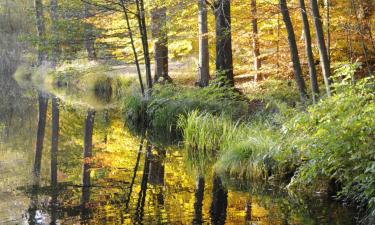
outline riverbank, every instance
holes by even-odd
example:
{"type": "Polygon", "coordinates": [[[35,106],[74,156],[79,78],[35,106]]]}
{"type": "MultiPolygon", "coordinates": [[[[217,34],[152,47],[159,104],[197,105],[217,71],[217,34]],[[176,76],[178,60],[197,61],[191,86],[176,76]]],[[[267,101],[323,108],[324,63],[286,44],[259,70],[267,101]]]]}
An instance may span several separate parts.
{"type": "Polygon", "coordinates": [[[323,193],[347,202],[356,203],[366,210],[365,223],[372,223],[375,215],[375,172],[374,167],[375,135],[375,122],[372,117],[375,115],[374,80],[370,78],[359,81],[355,84],[351,84],[350,75],[344,77],[338,74],[335,81],[334,90],[335,94],[330,97],[324,97],[316,104],[300,104],[297,94],[287,81],[266,81],[256,86],[255,90],[240,95],[235,89],[215,86],[215,83],[204,89],[189,87],[182,88],[177,85],[156,86],[151,99],[145,99],[138,95],[125,99],[123,109],[127,123],[137,126],[142,123],[164,137],[179,137],[184,145],[192,164],[204,170],[205,160],[214,163],[215,172],[234,178],[282,184],[290,190],[298,192],[323,193]]]}
{"type": "Polygon", "coordinates": [[[338,74],[334,85],[335,94],[330,97],[324,97],[315,105],[309,102],[301,103],[293,83],[285,80],[268,80],[257,83],[242,84],[240,89],[224,86],[218,81],[213,80],[208,88],[198,88],[190,85],[170,84],[156,84],[153,89],[152,96],[146,98],[141,95],[135,77],[125,78],[122,74],[112,75],[105,66],[99,65],[81,70],[73,68],[52,72],[42,76],[31,76],[30,80],[50,90],[55,95],[66,100],[70,93],[76,93],[73,102],[82,102],[91,107],[108,108],[110,101],[116,98],[116,107],[121,107],[126,126],[135,134],[143,134],[147,127],[148,138],[157,145],[183,145],[190,165],[200,173],[204,173],[208,165],[213,165],[214,172],[223,177],[254,182],[269,183],[287,188],[291,192],[318,193],[355,203],[366,210],[365,224],[374,219],[374,181],[375,173],[373,169],[374,141],[374,122],[372,118],[375,112],[374,99],[374,79],[360,80],[354,86],[349,79],[338,74]],[[85,99],[77,93],[92,93],[93,98],[85,99]],[[101,99],[102,103],[106,107],[98,107],[97,99],[101,99]]]}

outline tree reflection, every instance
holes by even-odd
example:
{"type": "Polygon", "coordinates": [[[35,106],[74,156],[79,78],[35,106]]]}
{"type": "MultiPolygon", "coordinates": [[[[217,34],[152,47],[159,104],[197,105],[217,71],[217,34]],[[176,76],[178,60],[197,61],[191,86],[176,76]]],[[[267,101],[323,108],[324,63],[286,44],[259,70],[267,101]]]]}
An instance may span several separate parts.
{"type": "Polygon", "coordinates": [[[143,174],[141,184],[141,189],[139,193],[138,198],[137,205],[134,217],[135,223],[136,224],[142,224],[144,213],[144,209],[146,197],[148,181],[150,170],[150,162],[152,146],[149,142],[147,142],[146,149],[145,157],[143,174]]]}
{"type": "Polygon", "coordinates": [[[29,224],[37,224],[38,196],[38,192],[40,184],[41,166],[42,155],[44,138],[45,134],[46,118],[48,103],[48,97],[44,93],[40,92],[38,94],[38,103],[39,109],[38,118],[37,135],[36,140],[35,153],[33,171],[33,180],[31,194],[31,204],[28,210],[29,219],[29,224]]]}
{"type": "Polygon", "coordinates": [[[202,211],[204,195],[205,182],[205,178],[202,176],[198,176],[196,184],[195,196],[194,209],[194,215],[193,224],[197,224],[195,225],[202,224],[203,222],[203,216],[202,211]]]}
{"type": "Polygon", "coordinates": [[[94,123],[95,114],[95,110],[89,109],[86,118],[85,122],[84,143],[84,149],[83,154],[84,160],[83,165],[83,169],[82,174],[83,172],[82,181],[82,188],[81,205],[82,209],[81,216],[81,220],[82,222],[86,222],[90,217],[90,208],[88,204],[90,200],[90,187],[91,183],[90,174],[90,160],[92,156],[92,142],[94,123]]]}
{"type": "Polygon", "coordinates": [[[56,223],[57,218],[58,196],[58,191],[57,184],[58,186],[57,173],[57,166],[58,162],[57,160],[58,148],[59,126],[59,99],[53,95],[52,100],[52,128],[51,149],[51,180],[52,198],[50,203],[51,207],[51,225],[55,225],[56,223]]]}
{"type": "Polygon", "coordinates": [[[225,224],[226,219],[227,201],[228,197],[227,193],[227,189],[223,186],[221,178],[215,174],[213,178],[212,200],[212,202],[210,210],[211,220],[212,224],[217,225],[221,225],[225,224]]]}

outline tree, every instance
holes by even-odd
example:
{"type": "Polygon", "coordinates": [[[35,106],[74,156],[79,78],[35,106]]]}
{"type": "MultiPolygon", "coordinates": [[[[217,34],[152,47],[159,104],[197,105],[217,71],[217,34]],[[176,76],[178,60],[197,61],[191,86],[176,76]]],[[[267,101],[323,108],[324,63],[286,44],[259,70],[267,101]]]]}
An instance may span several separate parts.
{"type": "Polygon", "coordinates": [[[128,14],[128,10],[126,8],[125,4],[125,0],[120,0],[120,4],[125,17],[126,24],[131,45],[134,57],[134,59],[137,71],[139,81],[142,95],[143,97],[145,94],[144,87],[143,83],[142,76],[139,63],[138,54],[135,45],[133,34],[133,32],[131,28],[128,14]]]}
{"type": "Polygon", "coordinates": [[[313,102],[315,103],[319,94],[319,88],[317,78],[317,74],[315,65],[314,61],[314,57],[312,49],[312,44],[311,39],[310,28],[308,20],[307,13],[304,0],[299,0],[300,5],[301,9],[301,13],[303,24],[304,33],[305,45],[308,62],[310,78],[312,90],[312,94],[313,102]]]}
{"type": "MultiPolygon", "coordinates": [[[[88,59],[91,60],[96,60],[97,58],[96,52],[95,49],[95,36],[93,32],[92,25],[87,22],[85,22],[84,25],[84,41],[86,50],[88,55],[88,59]]],[[[84,17],[86,20],[91,17],[92,17],[91,9],[91,5],[86,1],[83,1],[84,7],[84,17]]]]}
{"type": "Polygon", "coordinates": [[[229,85],[234,85],[233,68],[232,46],[231,27],[230,1],[231,0],[216,0],[214,4],[214,9],[216,25],[216,76],[221,76],[225,77],[229,85]]]}
{"type": "Polygon", "coordinates": [[[147,28],[145,16],[144,1],[142,0],[136,0],[135,2],[136,4],[137,12],[136,14],[138,22],[141,37],[143,50],[145,64],[146,74],[146,81],[148,90],[149,90],[148,94],[149,96],[153,85],[151,73],[151,65],[148,46],[148,41],[147,28]]]}
{"type": "Polygon", "coordinates": [[[208,85],[209,83],[210,76],[209,71],[209,53],[208,32],[207,11],[207,5],[206,0],[198,0],[198,6],[199,14],[198,12],[199,34],[199,56],[198,79],[197,83],[200,87],[204,87],[208,85]]]}
{"type": "Polygon", "coordinates": [[[289,11],[287,7],[286,0],[279,0],[279,4],[280,8],[286,28],[288,35],[288,42],[289,44],[291,57],[293,65],[294,75],[297,86],[298,87],[301,99],[303,101],[307,98],[306,87],[302,74],[302,71],[299,57],[298,50],[295,38],[294,29],[289,15],[289,11]]]}
{"type": "Polygon", "coordinates": [[[151,17],[151,26],[152,34],[154,41],[154,65],[155,69],[154,74],[154,82],[158,82],[161,77],[168,81],[172,80],[168,74],[168,42],[166,21],[167,19],[167,10],[164,6],[162,7],[158,7],[152,10],[151,17]]]}
{"type": "Polygon", "coordinates": [[[256,0],[251,0],[251,12],[252,20],[251,18],[252,28],[252,39],[254,63],[254,67],[256,72],[254,81],[255,80],[256,82],[260,77],[259,71],[261,67],[260,51],[259,46],[259,35],[258,31],[257,6],[256,0]]]}
{"type": "Polygon", "coordinates": [[[327,50],[324,38],[324,34],[322,26],[322,22],[321,19],[317,2],[317,0],[310,0],[311,7],[313,15],[315,32],[318,45],[321,64],[324,81],[325,82],[326,92],[328,96],[331,95],[331,90],[330,86],[331,82],[330,77],[330,64],[327,50]]]}
{"type": "Polygon", "coordinates": [[[60,53],[60,45],[58,35],[58,0],[51,0],[50,3],[50,15],[52,24],[51,28],[52,42],[52,65],[55,67],[57,63],[60,53]]]}
{"type": "Polygon", "coordinates": [[[37,63],[39,67],[43,62],[43,61],[47,60],[47,53],[45,48],[46,42],[45,26],[44,17],[44,13],[42,0],[35,0],[34,3],[34,7],[36,19],[36,28],[38,39],[38,61],[37,63]]]}

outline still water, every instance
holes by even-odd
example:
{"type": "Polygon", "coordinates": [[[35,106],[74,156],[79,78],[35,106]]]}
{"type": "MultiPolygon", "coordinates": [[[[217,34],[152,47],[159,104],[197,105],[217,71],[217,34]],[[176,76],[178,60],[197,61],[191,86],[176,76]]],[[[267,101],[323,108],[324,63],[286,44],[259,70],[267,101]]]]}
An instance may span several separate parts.
{"type": "Polygon", "coordinates": [[[201,176],[185,161],[184,150],[176,146],[164,146],[151,142],[145,137],[135,136],[129,132],[121,119],[121,112],[115,107],[97,109],[93,107],[54,97],[47,93],[17,84],[10,76],[1,76],[0,123],[0,224],[165,224],[341,224],[355,224],[353,211],[323,197],[316,196],[304,197],[289,194],[277,187],[245,184],[216,175],[209,169],[201,176]]]}

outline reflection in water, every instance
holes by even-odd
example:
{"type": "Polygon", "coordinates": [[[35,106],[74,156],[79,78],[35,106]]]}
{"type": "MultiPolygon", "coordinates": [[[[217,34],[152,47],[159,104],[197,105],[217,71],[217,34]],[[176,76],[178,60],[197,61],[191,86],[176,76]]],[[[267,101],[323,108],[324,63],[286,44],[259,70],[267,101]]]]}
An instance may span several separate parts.
{"type": "Polygon", "coordinates": [[[92,145],[93,131],[94,125],[95,111],[91,109],[89,109],[86,118],[85,122],[84,143],[84,150],[83,154],[84,158],[83,166],[82,187],[82,194],[81,201],[82,211],[81,218],[82,222],[86,222],[90,217],[90,207],[88,203],[89,203],[90,199],[90,187],[91,183],[90,170],[90,162],[92,155],[92,145]]]}
{"type": "Polygon", "coordinates": [[[57,186],[58,184],[57,173],[58,169],[57,166],[58,162],[57,158],[58,150],[59,125],[59,116],[60,112],[59,105],[59,99],[53,95],[52,100],[52,127],[51,150],[51,186],[52,194],[51,192],[52,198],[50,203],[51,209],[51,225],[55,225],[57,221],[57,217],[58,197],[58,190],[57,186]]]}
{"type": "Polygon", "coordinates": [[[37,134],[36,141],[35,156],[33,174],[34,172],[34,185],[39,185],[40,179],[40,173],[42,156],[44,137],[45,135],[46,119],[48,104],[48,99],[43,92],[39,92],[38,96],[39,110],[38,121],[37,134]]]}
{"type": "Polygon", "coordinates": [[[139,166],[140,161],[143,147],[144,142],[144,138],[142,136],[141,141],[137,156],[136,163],[135,167],[134,167],[132,179],[129,188],[129,192],[126,201],[125,206],[127,211],[129,207],[129,203],[131,199],[131,196],[133,189],[136,177],[139,166]]]}
{"type": "Polygon", "coordinates": [[[38,207],[38,193],[40,186],[41,171],[41,167],[43,148],[44,138],[45,134],[46,120],[48,104],[48,97],[44,93],[40,92],[38,94],[38,102],[39,106],[38,121],[36,141],[35,152],[34,164],[33,171],[33,181],[31,194],[30,199],[31,197],[31,202],[28,211],[29,220],[29,224],[36,224],[40,221],[38,207]]]}
{"type": "Polygon", "coordinates": [[[134,218],[135,224],[143,224],[144,209],[147,191],[148,180],[149,176],[150,168],[150,162],[152,146],[149,142],[147,142],[146,147],[145,159],[144,164],[143,174],[142,178],[140,191],[138,197],[138,198],[135,215],[134,218]]]}
{"type": "Polygon", "coordinates": [[[203,222],[203,216],[202,211],[204,194],[205,182],[205,178],[201,176],[198,176],[196,184],[195,198],[194,207],[194,215],[193,224],[197,224],[195,225],[202,224],[203,222]]]}
{"type": "Polygon", "coordinates": [[[223,186],[221,178],[215,174],[213,178],[212,198],[211,209],[210,207],[211,220],[212,224],[217,225],[221,225],[225,224],[227,211],[227,203],[228,194],[226,188],[223,186]]]}
{"type": "MultiPolygon", "coordinates": [[[[303,198],[291,197],[285,192],[270,191],[260,185],[250,191],[248,186],[225,180],[224,176],[213,175],[211,170],[204,171],[204,176],[198,176],[186,166],[184,151],[175,147],[155,147],[156,143],[149,143],[147,135],[143,138],[134,137],[124,128],[119,111],[110,108],[107,112],[90,110],[72,105],[52,97],[52,110],[44,113],[40,118],[45,124],[51,122],[53,126],[46,126],[45,136],[52,136],[51,141],[42,142],[39,135],[37,143],[40,156],[33,156],[33,147],[23,140],[35,139],[35,133],[42,134],[41,130],[43,123],[39,121],[37,130],[35,121],[36,113],[20,114],[25,105],[10,111],[12,104],[4,104],[0,110],[7,115],[0,115],[1,120],[6,126],[1,141],[7,144],[0,144],[1,151],[7,146],[7,151],[22,156],[30,156],[29,170],[40,177],[31,192],[21,187],[28,187],[31,182],[22,177],[28,177],[26,172],[11,179],[17,180],[11,188],[5,183],[0,191],[0,198],[10,210],[5,212],[0,206],[0,214],[14,224],[165,224],[260,224],[265,225],[298,224],[334,224],[347,225],[354,224],[352,212],[336,203],[318,198],[303,198]],[[12,200],[5,198],[8,188],[25,198],[25,204],[19,204],[21,200],[12,200]],[[28,217],[20,217],[26,212],[28,217]],[[84,159],[82,163],[82,149],[84,159]]],[[[16,162],[5,167],[0,158],[0,176],[19,167],[16,162]]],[[[40,114],[47,109],[47,99],[39,98],[40,114]]],[[[18,102],[13,100],[17,104],[29,104],[36,108],[35,101],[18,102]]],[[[0,224],[13,224],[5,222],[0,217],[0,224]]]]}

